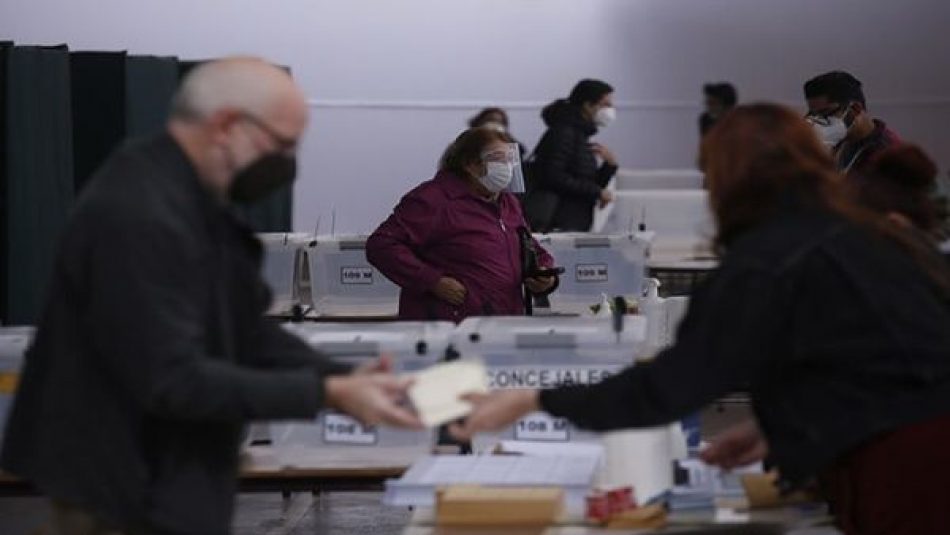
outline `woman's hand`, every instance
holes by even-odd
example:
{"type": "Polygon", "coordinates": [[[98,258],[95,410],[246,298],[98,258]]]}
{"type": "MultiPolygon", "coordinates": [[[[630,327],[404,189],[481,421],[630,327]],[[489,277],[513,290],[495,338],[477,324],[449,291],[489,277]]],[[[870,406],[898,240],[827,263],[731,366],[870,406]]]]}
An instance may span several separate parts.
{"type": "Polygon", "coordinates": [[[615,156],[610,149],[603,145],[599,143],[591,143],[591,149],[593,152],[607,163],[613,166],[617,166],[617,160],[615,156]]]}
{"type": "Polygon", "coordinates": [[[449,428],[450,433],[456,438],[463,441],[469,441],[475,433],[485,431],[494,431],[499,430],[512,424],[527,414],[541,410],[538,396],[539,392],[535,389],[514,389],[496,391],[489,394],[475,394],[465,395],[462,399],[473,404],[473,410],[462,424],[452,424],[449,428]]]}
{"type": "Polygon", "coordinates": [[[455,306],[460,306],[464,303],[467,293],[466,288],[456,279],[449,277],[441,277],[432,290],[437,297],[455,306]]]}
{"type": "Polygon", "coordinates": [[[768,453],[768,444],[765,438],[761,433],[754,418],[730,427],[712,439],[709,444],[700,454],[700,458],[708,464],[717,466],[724,469],[730,469],[754,463],[763,460],[768,453]]]}
{"type": "Polygon", "coordinates": [[[602,189],[598,201],[599,208],[604,208],[614,200],[614,196],[612,191],[607,189],[602,189]]]}
{"type": "Polygon", "coordinates": [[[548,291],[555,283],[555,278],[551,276],[546,277],[534,277],[526,279],[525,283],[531,293],[538,294],[542,294],[548,291]]]}

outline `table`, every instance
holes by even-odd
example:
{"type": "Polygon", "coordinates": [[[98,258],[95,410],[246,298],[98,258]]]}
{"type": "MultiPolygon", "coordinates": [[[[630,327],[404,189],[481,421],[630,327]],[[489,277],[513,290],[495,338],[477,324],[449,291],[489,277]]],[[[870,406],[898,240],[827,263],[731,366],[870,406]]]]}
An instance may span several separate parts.
{"type": "MultiPolygon", "coordinates": [[[[372,461],[355,461],[329,462],[314,466],[298,467],[282,467],[277,464],[274,457],[266,446],[254,446],[245,451],[239,476],[239,492],[321,492],[344,491],[382,491],[386,480],[400,477],[408,468],[408,464],[386,460],[372,461]]],[[[0,496],[23,496],[39,494],[32,484],[14,476],[0,472],[0,496]]]]}
{"type": "Polygon", "coordinates": [[[439,527],[434,524],[434,512],[430,509],[419,509],[415,511],[403,535],[498,535],[504,534],[545,535],[604,535],[657,533],[684,535],[840,535],[838,531],[829,525],[831,519],[820,506],[800,507],[791,507],[745,512],[735,508],[736,504],[723,504],[715,510],[670,514],[668,527],[658,530],[609,530],[586,525],[579,519],[568,519],[559,525],[543,528],[481,527],[477,528],[439,527]]]}

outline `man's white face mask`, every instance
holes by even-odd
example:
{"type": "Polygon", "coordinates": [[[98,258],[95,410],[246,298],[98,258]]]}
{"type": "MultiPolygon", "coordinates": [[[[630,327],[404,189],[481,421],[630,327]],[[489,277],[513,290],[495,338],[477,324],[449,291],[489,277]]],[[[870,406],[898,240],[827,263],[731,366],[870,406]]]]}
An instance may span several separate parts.
{"type": "Polygon", "coordinates": [[[845,113],[840,117],[831,114],[827,115],[811,114],[807,115],[807,120],[812,124],[819,138],[830,150],[835,148],[847,137],[850,126],[854,123],[854,117],[851,115],[850,106],[844,105],[845,113]]]}

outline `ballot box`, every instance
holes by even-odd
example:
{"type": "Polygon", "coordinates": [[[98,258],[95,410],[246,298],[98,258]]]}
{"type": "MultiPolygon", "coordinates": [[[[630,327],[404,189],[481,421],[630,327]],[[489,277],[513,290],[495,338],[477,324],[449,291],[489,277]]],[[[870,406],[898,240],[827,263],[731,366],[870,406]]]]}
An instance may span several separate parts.
{"type": "Polygon", "coordinates": [[[612,297],[621,295],[636,299],[642,294],[649,250],[654,234],[636,232],[605,235],[597,235],[586,233],[556,233],[535,236],[537,240],[554,258],[555,265],[564,268],[557,290],[548,296],[552,311],[589,313],[589,306],[600,302],[602,294],[612,297]]]}
{"type": "Polygon", "coordinates": [[[711,241],[715,233],[714,221],[708,203],[708,193],[704,190],[637,190],[637,191],[616,191],[614,201],[597,215],[594,230],[597,234],[613,234],[638,230],[656,232],[650,250],[652,259],[685,259],[711,257],[711,241]]]}
{"type": "MultiPolygon", "coordinates": [[[[453,345],[463,357],[481,357],[488,368],[490,389],[537,388],[545,389],[563,385],[597,383],[633,363],[636,357],[644,348],[647,321],[641,316],[625,316],[621,331],[615,332],[612,318],[519,317],[478,317],[465,319],[456,329],[453,345]]],[[[598,434],[578,429],[563,419],[552,417],[544,413],[533,413],[499,433],[478,434],[473,440],[473,451],[486,451],[502,440],[533,441],[560,443],[598,441],[598,434]]]]}
{"type": "Polygon", "coordinates": [[[3,433],[19,379],[24,360],[26,350],[31,342],[34,332],[33,327],[0,327],[0,441],[2,441],[3,433]]]}
{"type": "Polygon", "coordinates": [[[702,189],[705,176],[700,171],[693,169],[634,169],[620,168],[614,178],[616,190],[643,190],[664,189],[668,190],[679,189],[702,189]]]}
{"type": "MultiPolygon", "coordinates": [[[[325,409],[311,421],[274,422],[269,425],[270,440],[284,465],[305,467],[325,465],[334,462],[368,463],[387,460],[397,464],[410,464],[416,458],[430,453],[435,443],[435,430],[400,430],[387,427],[368,427],[341,413],[325,409]]],[[[394,373],[409,373],[423,369],[444,360],[455,325],[447,322],[392,322],[388,323],[316,323],[288,324],[286,328],[316,349],[335,360],[358,365],[387,353],[394,360],[394,373]]]]}
{"type": "Polygon", "coordinates": [[[264,247],[264,254],[262,266],[262,275],[272,292],[272,301],[270,309],[271,313],[285,313],[290,311],[294,305],[299,304],[305,306],[313,304],[310,289],[310,281],[308,249],[313,239],[312,235],[301,233],[263,233],[257,235],[264,247]]]}
{"type": "Polygon", "coordinates": [[[310,251],[310,269],[313,292],[314,310],[318,315],[331,316],[395,316],[398,311],[399,288],[366,260],[366,235],[344,235],[339,236],[317,236],[310,251]]]}

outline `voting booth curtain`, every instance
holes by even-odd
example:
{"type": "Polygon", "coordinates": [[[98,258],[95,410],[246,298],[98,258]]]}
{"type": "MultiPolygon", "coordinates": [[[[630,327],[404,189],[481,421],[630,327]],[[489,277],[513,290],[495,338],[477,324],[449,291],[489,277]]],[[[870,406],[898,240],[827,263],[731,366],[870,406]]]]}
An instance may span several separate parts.
{"type": "Polygon", "coordinates": [[[51,274],[59,237],[64,227],[74,191],[74,176],[69,53],[65,46],[52,48],[9,46],[3,48],[4,124],[4,146],[0,152],[5,154],[2,180],[4,229],[3,238],[3,319],[5,323],[16,324],[33,323],[39,316],[47,282],[51,274]]]}
{"type": "MultiPolygon", "coordinates": [[[[11,42],[0,41],[0,324],[35,324],[39,319],[59,243],[73,201],[104,160],[129,138],[152,135],[162,131],[167,118],[170,102],[184,71],[196,64],[171,57],[133,56],[123,52],[70,52],[66,46],[50,47],[16,46],[11,42]]],[[[254,230],[261,232],[290,231],[292,190],[288,187],[254,206],[237,208],[241,215],[254,230]]]]}

